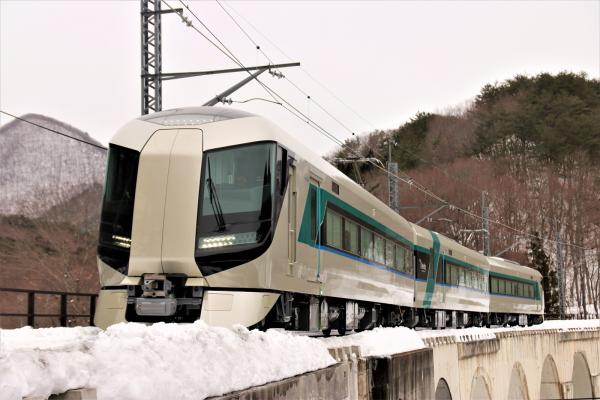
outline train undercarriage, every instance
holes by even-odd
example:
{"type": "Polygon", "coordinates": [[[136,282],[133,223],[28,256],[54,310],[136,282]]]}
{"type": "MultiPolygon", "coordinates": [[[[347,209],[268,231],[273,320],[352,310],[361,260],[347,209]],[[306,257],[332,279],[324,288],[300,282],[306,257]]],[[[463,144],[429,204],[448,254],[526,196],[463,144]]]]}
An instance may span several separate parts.
{"type": "Polygon", "coordinates": [[[526,326],[542,323],[544,317],[540,315],[485,313],[445,310],[424,309],[358,301],[338,298],[330,298],[288,293],[282,293],[276,304],[263,321],[257,324],[258,328],[264,329],[271,328],[284,328],[290,330],[316,332],[320,331],[326,336],[330,335],[332,330],[337,330],[339,335],[343,335],[347,332],[367,330],[378,326],[391,327],[402,326],[410,328],[423,328],[434,329],[503,326],[526,326]]]}
{"type": "MultiPolygon", "coordinates": [[[[402,326],[410,328],[421,328],[434,329],[503,326],[526,326],[543,322],[543,315],[474,312],[407,307],[346,299],[286,292],[269,294],[278,300],[258,317],[263,319],[250,327],[259,329],[282,328],[287,330],[311,332],[328,336],[335,330],[340,336],[348,332],[368,330],[378,326],[391,327],[402,326]]],[[[125,318],[127,321],[148,323],[159,322],[170,322],[189,323],[202,318],[202,306],[209,288],[198,286],[185,286],[185,275],[175,275],[146,274],[139,285],[128,286],[125,318]]],[[[212,293],[226,293],[217,290],[212,293]]],[[[243,290],[234,293],[247,293],[243,290]]]]}

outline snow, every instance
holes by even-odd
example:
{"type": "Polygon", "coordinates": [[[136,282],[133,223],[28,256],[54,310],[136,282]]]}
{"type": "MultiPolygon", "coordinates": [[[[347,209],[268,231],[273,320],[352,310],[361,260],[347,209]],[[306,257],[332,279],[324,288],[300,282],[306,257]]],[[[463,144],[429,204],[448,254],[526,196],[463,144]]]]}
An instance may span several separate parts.
{"type": "Polygon", "coordinates": [[[472,328],[456,329],[428,330],[418,331],[419,336],[423,338],[432,337],[448,337],[453,336],[456,342],[464,342],[476,340],[487,340],[496,338],[495,329],[482,328],[476,327],[470,327],[472,328]]]}
{"type": "Polygon", "coordinates": [[[418,331],[421,338],[434,337],[448,337],[453,336],[456,342],[463,342],[477,340],[484,340],[496,338],[496,333],[511,331],[535,331],[547,329],[572,330],[578,330],[592,328],[600,329],[600,320],[546,320],[542,324],[525,327],[513,327],[507,328],[503,327],[491,328],[480,328],[476,327],[461,329],[430,330],[418,331]]]}
{"type": "Polygon", "coordinates": [[[95,328],[61,328],[0,330],[0,400],[20,399],[25,396],[47,396],[80,387],[97,388],[98,399],[201,399],[271,382],[326,367],[335,363],[324,344],[313,339],[275,330],[262,332],[238,326],[231,329],[211,327],[200,321],[193,324],[182,325],[160,323],[148,326],[134,323],[113,325],[105,331],[95,328]]]}
{"type": "Polygon", "coordinates": [[[358,346],[360,349],[360,355],[364,357],[369,356],[383,356],[400,353],[423,348],[425,347],[424,343],[416,331],[403,327],[385,328],[379,327],[369,331],[365,331],[352,335],[340,337],[339,336],[320,339],[329,348],[333,348],[351,346],[358,346]]]}
{"type": "Polygon", "coordinates": [[[509,331],[600,329],[600,320],[580,320],[546,321],[540,325],[522,328],[477,328],[434,330],[412,330],[404,327],[380,328],[346,336],[315,339],[279,330],[249,331],[243,327],[224,328],[210,327],[200,321],[193,324],[155,324],[150,326],[132,323],[113,325],[105,331],[91,327],[0,330],[0,400],[21,399],[26,396],[47,397],[51,394],[82,387],[96,388],[99,399],[121,399],[125,400],[174,398],[181,399],[201,399],[271,382],[326,367],[335,363],[327,348],[358,346],[362,357],[376,356],[380,357],[425,348],[424,339],[431,337],[454,337],[457,342],[495,338],[497,333],[509,331]]]}
{"type": "MultiPolygon", "coordinates": [[[[585,320],[579,319],[581,320],[546,320],[541,324],[536,326],[541,329],[559,329],[563,330],[574,329],[600,328],[600,319],[591,319],[585,320]]],[[[529,327],[525,329],[533,329],[536,327],[529,327]]]]}

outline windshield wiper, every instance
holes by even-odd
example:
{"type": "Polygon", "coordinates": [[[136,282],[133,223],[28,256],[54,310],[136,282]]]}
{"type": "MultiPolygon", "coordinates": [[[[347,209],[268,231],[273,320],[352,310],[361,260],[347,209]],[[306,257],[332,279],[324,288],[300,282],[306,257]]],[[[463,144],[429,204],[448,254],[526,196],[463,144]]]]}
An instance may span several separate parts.
{"type": "Polygon", "coordinates": [[[216,192],[216,188],[212,179],[211,171],[210,160],[207,155],[207,161],[208,175],[207,184],[209,191],[209,197],[218,228],[218,231],[221,232],[226,229],[226,225],[223,214],[221,206],[216,192]]]}

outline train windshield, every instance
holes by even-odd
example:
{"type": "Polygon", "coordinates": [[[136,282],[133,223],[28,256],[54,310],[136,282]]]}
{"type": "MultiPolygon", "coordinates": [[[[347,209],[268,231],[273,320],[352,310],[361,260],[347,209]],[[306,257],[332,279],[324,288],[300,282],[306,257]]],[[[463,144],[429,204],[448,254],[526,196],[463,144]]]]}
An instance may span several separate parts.
{"type": "Polygon", "coordinates": [[[106,177],[106,183],[101,214],[98,253],[100,259],[110,266],[125,274],[126,274],[131,244],[131,237],[135,192],[139,159],[139,152],[111,144],[109,148],[106,177]]]}
{"type": "Polygon", "coordinates": [[[263,241],[269,232],[273,213],[273,200],[275,184],[275,168],[277,148],[274,143],[259,143],[205,152],[203,159],[202,179],[201,183],[196,246],[198,255],[225,250],[230,251],[234,248],[239,250],[263,241]]]}

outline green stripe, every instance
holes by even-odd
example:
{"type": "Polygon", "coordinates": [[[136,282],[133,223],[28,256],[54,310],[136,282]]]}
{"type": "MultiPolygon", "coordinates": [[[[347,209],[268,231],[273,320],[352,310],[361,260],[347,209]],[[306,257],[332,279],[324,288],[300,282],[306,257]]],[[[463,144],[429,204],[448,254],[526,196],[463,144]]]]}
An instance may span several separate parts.
{"type": "Polygon", "coordinates": [[[534,286],[535,296],[535,300],[540,300],[539,282],[531,280],[514,276],[501,273],[497,272],[494,272],[490,271],[490,278],[492,277],[501,278],[522,283],[531,284],[534,286]]]}
{"type": "MultiPolygon", "coordinates": [[[[369,225],[389,237],[396,241],[406,245],[412,249],[414,243],[356,208],[345,202],[335,195],[323,189],[310,184],[302,219],[298,240],[303,243],[313,246],[315,246],[315,242],[310,236],[310,216],[311,206],[310,201],[311,191],[317,191],[317,200],[320,206],[317,210],[325,210],[328,203],[336,206],[354,217],[365,225],[369,225]]],[[[317,230],[321,226],[326,213],[323,212],[318,221],[317,230]]]]}
{"type": "Polygon", "coordinates": [[[430,254],[431,250],[431,249],[418,245],[415,244],[414,246],[414,250],[418,251],[423,253],[430,254]]]}
{"type": "Polygon", "coordinates": [[[430,308],[431,306],[432,299],[438,267],[440,256],[440,242],[438,236],[434,231],[430,231],[433,241],[433,262],[432,267],[429,272],[427,280],[426,291],[424,298],[423,305],[424,308],[430,308]]]}
{"type": "Polygon", "coordinates": [[[480,267],[466,262],[447,255],[443,255],[442,258],[456,265],[460,266],[483,273],[485,275],[487,275],[489,271],[480,267]]]}

